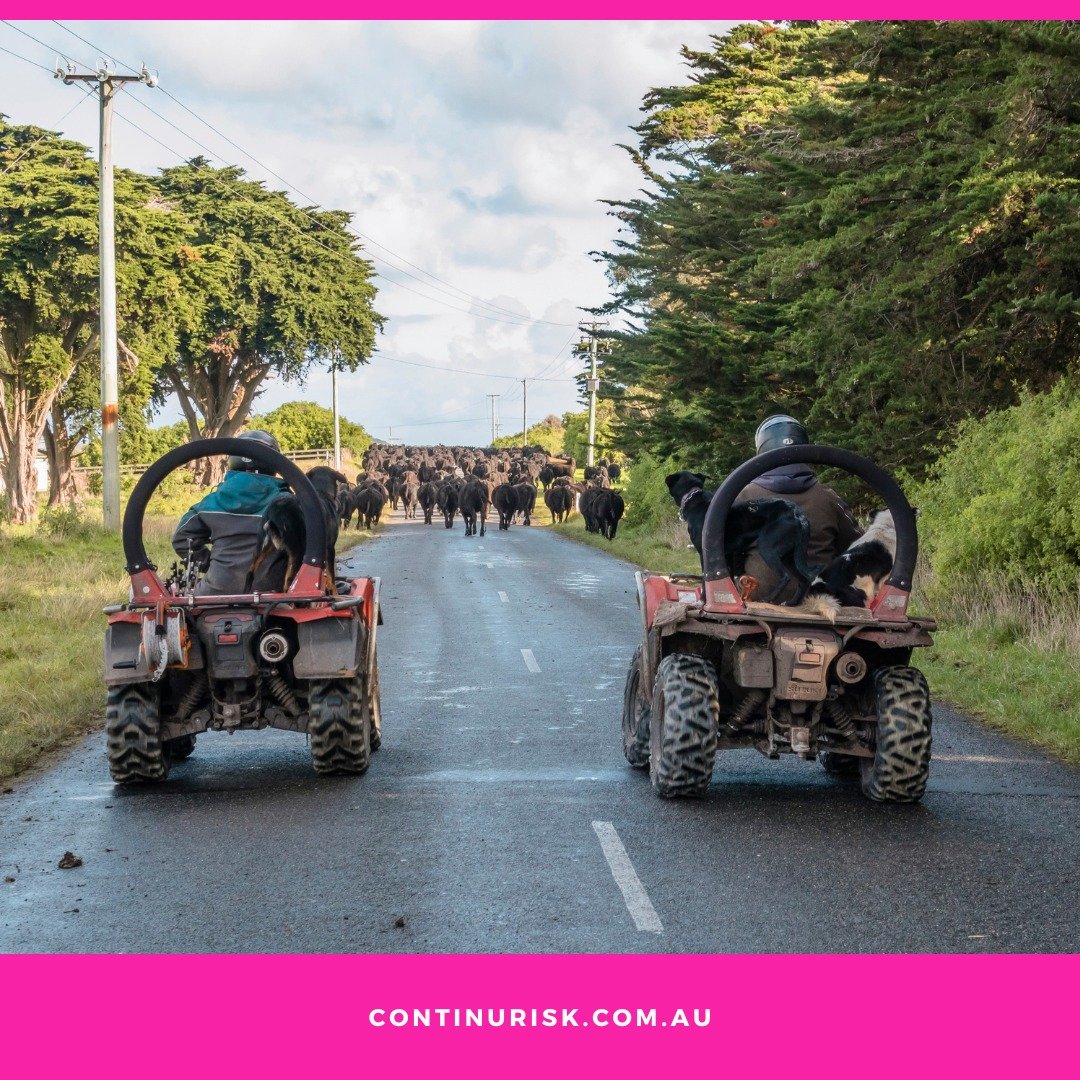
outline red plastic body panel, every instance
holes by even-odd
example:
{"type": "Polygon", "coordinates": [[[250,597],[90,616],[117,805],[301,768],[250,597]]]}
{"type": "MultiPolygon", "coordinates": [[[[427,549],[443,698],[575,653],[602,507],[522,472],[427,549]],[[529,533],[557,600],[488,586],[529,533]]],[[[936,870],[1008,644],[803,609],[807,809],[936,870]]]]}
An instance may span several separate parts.
{"type": "Polygon", "coordinates": [[[645,625],[652,628],[656,610],[662,600],[678,603],[702,604],[702,587],[685,581],[676,582],[657,575],[645,575],[643,581],[645,600],[645,625]]]}
{"type": "Polygon", "coordinates": [[[885,584],[871,603],[870,609],[878,620],[889,622],[908,622],[907,607],[910,592],[885,584]]]}
{"type": "Polygon", "coordinates": [[[747,609],[740,592],[732,578],[729,577],[707,583],[704,610],[711,613],[730,614],[745,614],[747,609]]]}

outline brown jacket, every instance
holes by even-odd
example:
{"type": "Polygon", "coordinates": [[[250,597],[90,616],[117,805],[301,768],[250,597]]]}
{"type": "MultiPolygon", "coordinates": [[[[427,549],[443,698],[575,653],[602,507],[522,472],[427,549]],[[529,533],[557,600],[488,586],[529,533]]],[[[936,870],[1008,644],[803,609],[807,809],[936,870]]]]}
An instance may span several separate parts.
{"type": "MultiPolygon", "coordinates": [[[[736,499],[736,503],[754,499],[780,498],[794,503],[800,507],[809,520],[811,533],[806,559],[811,567],[820,567],[845,550],[862,532],[846,504],[831,488],[819,481],[803,492],[779,493],[753,483],[744,488],[736,499]]],[[[747,559],[746,573],[758,579],[759,583],[754,598],[759,600],[768,595],[777,584],[776,576],[754,551],[747,559]]],[[[793,584],[775,598],[776,603],[792,598],[795,592],[793,584]]]]}

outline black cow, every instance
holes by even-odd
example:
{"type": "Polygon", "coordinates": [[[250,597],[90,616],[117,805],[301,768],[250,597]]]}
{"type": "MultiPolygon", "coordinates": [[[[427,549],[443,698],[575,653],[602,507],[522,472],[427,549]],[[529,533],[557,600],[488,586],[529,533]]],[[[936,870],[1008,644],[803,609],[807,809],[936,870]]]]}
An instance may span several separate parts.
{"type": "Polygon", "coordinates": [[[440,486],[437,498],[437,506],[444,517],[445,526],[448,530],[453,527],[454,518],[459,509],[459,487],[456,480],[448,480],[440,486]]]}
{"type": "Polygon", "coordinates": [[[535,505],[538,490],[534,484],[524,481],[514,485],[513,489],[516,497],[517,509],[523,516],[523,523],[526,527],[531,525],[531,518],[535,505]]]}
{"type": "Polygon", "coordinates": [[[485,536],[486,517],[489,505],[489,495],[487,486],[484,481],[474,477],[468,480],[460,492],[459,501],[461,513],[466,525],[465,536],[471,536],[476,535],[476,529],[477,517],[480,522],[479,536],[485,536]]]}
{"type": "Polygon", "coordinates": [[[574,493],[571,487],[567,485],[553,485],[544,492],[544,501],[552,516],[552,524],[565,521],[572,511],[574,500],[574,493]]]}
{"type": "Polygon", "coordinates": [[[499,530],[508,531],[514,516],[518,509],[517,497],[515,488],[510,483],[501,483],[495,487],[491,494],[491,502],[497,511],[499,519],[499,530]]]}
{"type": "Polygon", "coordinates": [[[438,485],[431,480],[422,484],[418,492],[418,502],[423,512],[425,525],[432,524],[433,513],[437,505],[439,489],[438,485]]]}

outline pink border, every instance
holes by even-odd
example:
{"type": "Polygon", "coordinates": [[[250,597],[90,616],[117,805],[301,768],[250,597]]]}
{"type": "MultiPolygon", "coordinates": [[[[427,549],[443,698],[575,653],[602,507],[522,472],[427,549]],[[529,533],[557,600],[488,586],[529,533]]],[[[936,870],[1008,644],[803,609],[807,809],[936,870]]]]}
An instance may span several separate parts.
{"type": "Polygon", "coordinates": [[[594,0],[580,4],[561,0],[462,0],[441,4],[426,0],[376,0],[368,3],[322,0],[302,10],[282,0],[228,0],[216,3],[212,0],[166,1],[150,6],[140,0],[68,0],[64,3],[51,3],[40,0],[8,0],[3,6],[3,17],[11,19],[60,19],[203,20],[235,19],[250,20],[290,19],[299,16],[324,20],[351,19],[429,19],[602,20],[701,19],[706,20],[855,19],[890,18],[938,20],[943,19],[1064,19],[1077,17],[1077,0],[1035,0],[1027,6],[1004,0],[902,0],[893,3],[877,0],[776,0],[763,3],[741,0],[737,3],[719,3],[714,0],[620,0],[594,0]]]}
{"type": "Polygon", "coordinates": [[[1074,1070],[1075,957],[611,956],[598,957],[490,956],[7,957],[0,962],[4,1072],[11,1076],[113,1077],[273,1076],[368,1075],[404,1076],[553,1076],[672,1076],[694,1060],[716,1076],[836,1077],[858,1073],[883,1080],[928,1076],[1044,1077],[1074,1070]],[[708,1028],[539,1027],[535,1028],[374,1028],[368,1021],[370,1009],[411,1008],[577,1008],[581,1019],[597,1008],[656,1008],[659,1019],[679,1008],[712,1010],[708,1028]]]}

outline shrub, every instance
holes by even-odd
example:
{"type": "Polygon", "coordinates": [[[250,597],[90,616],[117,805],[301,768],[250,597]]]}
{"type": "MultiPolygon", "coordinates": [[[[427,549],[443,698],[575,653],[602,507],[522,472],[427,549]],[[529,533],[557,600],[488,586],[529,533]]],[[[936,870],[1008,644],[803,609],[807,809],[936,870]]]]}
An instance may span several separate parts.
{"type": "Polygon", "coordinates": [[[675,468],[670,462],[660,461],[647,453],[639,456],[628,470],[628,475],[624,484],[624,496],[626,503],[626,526],[636,530],[649,530],[662,531],[676,526],[678,521],[678,508],[671,498],[663,478],[675,468]]]}
{"type": "Polygon", "coordinates": [[[940,457],[915,495],[922,513],[920,527],[925,551],[933,568],[935,591],[952,592],[988,578],[1013,586],[1060,594],[1075,592],[1080,571],[1080,386],[1071,378],[1061,380],[1053,390],[1042,394],[1024,393],[1017,405],[961,424],[955,444],[940,457]]]}

